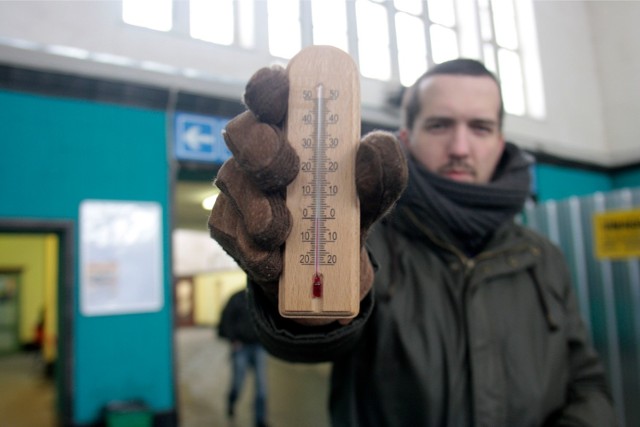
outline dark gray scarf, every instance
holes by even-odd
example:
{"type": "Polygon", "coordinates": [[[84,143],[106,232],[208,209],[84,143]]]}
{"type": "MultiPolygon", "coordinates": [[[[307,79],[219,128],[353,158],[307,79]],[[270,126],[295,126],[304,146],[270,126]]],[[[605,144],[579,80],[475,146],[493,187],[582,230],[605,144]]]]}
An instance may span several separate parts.
{"type": "Polygon", "coordinates": [[[470,184],[454,181],[429,172],[410,155],[408,156],[409,178],[407,189],[398,203],[398,215],[402,211],[402,207],[408,208],[439,237],[452,243],[469,255],[474,255],[479,252],[496,229],[506,221],[511,220],[521,211],[526,200],[530,193],[530,176],[529,167],[531,163],[529,157],[513,144],[507,142],[504,152],[491,182],[487,184],[470,184]]]}

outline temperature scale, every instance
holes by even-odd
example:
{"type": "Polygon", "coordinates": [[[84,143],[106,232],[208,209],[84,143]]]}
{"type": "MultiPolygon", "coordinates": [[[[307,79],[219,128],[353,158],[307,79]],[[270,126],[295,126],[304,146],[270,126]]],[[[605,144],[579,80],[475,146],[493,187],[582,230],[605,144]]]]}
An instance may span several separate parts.
{"type": "Polygon", "coordinates": [[[279,311],[284,317],[311,318],[350,318],[358,314],[360,297],[360,225],[359,204],[355,184],[355,158],[360,136],[360,98],[359,75],[356,65],[348,54],[336,48],[328,46],[312,46],[304,49],[291,60],[287,69],[290,87],[286,132],[288,141],[295,149],[300,158],[300,168],[297,178],[287,187],[287,206],[293,217],[292,230],[285,244],[284,267],[279,286],[279,311]]]}

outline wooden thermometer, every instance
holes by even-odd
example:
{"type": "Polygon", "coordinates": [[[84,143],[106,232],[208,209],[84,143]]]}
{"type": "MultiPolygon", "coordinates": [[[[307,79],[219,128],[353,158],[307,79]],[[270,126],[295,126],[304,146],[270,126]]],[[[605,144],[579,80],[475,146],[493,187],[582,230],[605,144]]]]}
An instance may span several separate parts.
{"type": "Polygon", "coordinates": [[[288,140],[296,150],[300,158],[300,171],[287,190],[287,205],[293,217],[292,230],[285,244],[284,267],[279,286],[279,311],[282,316],[298,318],[348,318],[356,316],[359,310],[360,264],[360,227],[359,204],[355,184],[355,158],[360,135],[360,98],[359,75],[356,65],[347,53],[331,46],[312,46],[304,49],[291,60],[287,69],[290,82],[290,89],[286,130],[288,140]]]}

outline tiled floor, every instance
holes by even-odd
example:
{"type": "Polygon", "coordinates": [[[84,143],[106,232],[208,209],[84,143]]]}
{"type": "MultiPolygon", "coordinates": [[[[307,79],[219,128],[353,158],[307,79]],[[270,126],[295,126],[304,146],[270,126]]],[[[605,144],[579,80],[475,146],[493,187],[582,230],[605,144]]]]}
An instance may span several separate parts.
{"type": "MultiPolygon", "coordinates": [[[[217,338],[212,328],[188,328],[179,330],[176,335],[177,355],[177,393],[180,427],[253,427],[252,405],[253,375],[249,376],[239,400],[234,421],[228,420],[225,414],[226,391],[230,379],[228,343],[217,338]]],[[[270,427],[329,427],[327,403],[329,364],[311,365],[291,364],[269,357],[267,365],[269,386],[268,417],[270,427]]],[[[43,378],[41,365],[36,357],[30,353],[0,357],[0,427],[55,427],[53,409],[55,400],[53,384],[43,378]]]]}
{"type": "Polygon", "coordinates": [[[54,427],[54,421],[53,409],[55,402],[54,387],[52,382],[44,377],[43,372],[44,367],[36,355],[29,353],[22,353],[0,357],[0,427],[54,427]]]}
{"type": "MultiPolygon", "coordinates": [[[[226,394],[230,376],[228,343],[215,337],[212,329],[191,328],[182,330],[177,334],[179,377],[180,427],[196,427],[219,426],[248,427],[252,426],[252,409],[253,375],[247,376],[244,389],[238,403],[234,423],[227,420],[225,413],[226,394]]],[[[267,364],[267,375],[269,384],[268,415],[270,427],[325,427],[329,425],[327,410],[329,364],[311,365],[291,364],[269,357],[267,364]]]]}

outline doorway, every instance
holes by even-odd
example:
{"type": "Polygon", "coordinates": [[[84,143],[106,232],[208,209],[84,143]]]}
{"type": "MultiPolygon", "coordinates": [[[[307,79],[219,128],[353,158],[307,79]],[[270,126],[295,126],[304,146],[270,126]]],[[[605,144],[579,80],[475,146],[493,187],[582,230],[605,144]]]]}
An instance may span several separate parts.
{"type": "MultiPolygon", "coordinates": [[[[35,413],[33,405],[37,401],[49,406],[51,425],[70,425],[72,419],[73,361],[72,345],[73,341],[74,299],[74,267],[75,251],[74,236],[75,222],[67,220],[7,219],[0,219],[0,235],[8,239],[10,256],[3,257],[4,265],[0,265],[0,325],[0,341],[6,340],[6,357],[2,357],[3,376],[38,393],[24,404],[13,402],[11,406],[18,416],[28,418],[35,413]],[[31,274],[34,268],[26,269],[21,266],[29,261],[29,250],[23,251],[22,257],[14,254],[25,241],[40,241],[47,255],[42,258],[42,265],[37,268],[41,273],[27,278],[27,271],[31,274]],[[24,407],[24,413],[20,413],[19,407],[24,407]],[[40,369],[39,376],[33,374],[40,369]],[[32,283],[27,287],[27,280],[32,283]]],[[[33,251],[32,257],[43,256],[37,251],[33,251]]]]}

